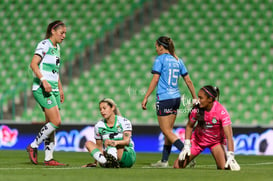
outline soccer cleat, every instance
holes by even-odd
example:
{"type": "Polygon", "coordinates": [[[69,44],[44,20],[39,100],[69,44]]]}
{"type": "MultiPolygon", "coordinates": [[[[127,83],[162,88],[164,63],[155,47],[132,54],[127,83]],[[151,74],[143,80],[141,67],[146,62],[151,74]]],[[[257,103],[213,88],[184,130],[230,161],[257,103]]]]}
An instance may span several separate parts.
{"type": "Polygon", "coordinates": [[[68,164],[59,163],[59,162],[53,159],[52,159],[48,161],[44,161],[44,164],[47,166],[68,166],[68,164]]]}
{"type": "Polygon", "coordinates": [[[105,154],[104,154],[107,161],[104,165],[104,167],[109,168],[119,168],[120,166],[119,161],[112,155],[105,152],[105,154]]]}
{"type": "Polygon", "coordinates": [[[37,154],[38,156],[37,148],[32,148],[30,144],[29,146],[28,144],[27,151],[29,155],[29,158],[32,163],[36,165],[38,164],[38,159],[37,154]]]}
{"type": "Polygon", "coordinates": [[[168,161],[166,162],[162,162],[160,159],[158,162],[154,163],[151,164],[152,167],[165,168],[169,167],[168,161]]]}

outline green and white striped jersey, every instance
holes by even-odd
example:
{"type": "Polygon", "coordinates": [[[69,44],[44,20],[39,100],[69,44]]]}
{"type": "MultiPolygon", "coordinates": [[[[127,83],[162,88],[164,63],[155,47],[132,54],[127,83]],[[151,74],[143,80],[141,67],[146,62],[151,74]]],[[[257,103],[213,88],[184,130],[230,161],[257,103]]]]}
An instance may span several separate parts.
{"type": "MultiPolygon", "coordinates": [[[[113,127],[108,127],[105,119],[100,120],[98,123],[96,123],[94,131],[95,133],[95,139],[98,140],[103,140],[103,144],[106,139],[115,140],[123,140],[123,132],[126,131],[132,131],[132,125],[130,121],[125,118],[116,115],[115,118],[115,122],[113,127]]],[[[131,138],[129,146],[130,147],[134,149],[134,144],[131,138]]]]}
{"type": "MultiPolygon", "coordinates": [[[[45,39],[38,44],[36,50],[35,49],[35,54],[41,57],[41,61],[39,65],[40,72],[41,72],[43,76],[48,82],[52,87],[52,91],[59,91],[58,88],[59,73],[60,65],[60,47],[58,43],[57,46],[58,47],[54,47],[50,39],[45,39]]],[[[41,83],[41,82],[35,75],[33,82],[32,90],[36,90],[40,87],[41,83]]]]}

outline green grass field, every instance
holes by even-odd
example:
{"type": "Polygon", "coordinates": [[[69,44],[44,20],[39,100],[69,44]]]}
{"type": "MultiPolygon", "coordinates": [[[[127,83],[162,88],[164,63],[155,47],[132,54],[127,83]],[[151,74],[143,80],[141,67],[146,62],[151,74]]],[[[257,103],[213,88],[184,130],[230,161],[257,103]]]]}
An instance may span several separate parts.
{"type": "MultiPolygon", "coordinates": [[[[57,160],[62,162],[69,163],[69,167],[49,167],[43,165],[44,152],[40,151],[38,156],[39,156],[40,165],[35,165],[31,164],[26,151],[12,151],[0,150],[0,180],[3,181],[23,180],[34,181],[56,181],[54,180],[67,181],[101,180],[114,181],[132,181],[136,180],[140,181],[145,180],[162,180],[166,181],[171,180],[194,180],[210,181],[214,180],[229,181],[264,181],[268,180],[272,181],[273,177],[273,156],[245,156],[237,155],[236,158],[241,167],[241,172],[217,170],[216,169],[214,161],[211,155],[201,155],[196,159],[197,163],[195,168],[178,169],[168,168],[149,168],[150,163],[154,162],[160,159],[160,154],[144,153],[137,153],[137,160],[135,165],[129,169],[109,169],[97,167],[98,168],[81,168],[81,166],[89,162],[93,162],[93,160],[87,153],[65,152],[55,152],[54,155],[57,160]]],[[[170,163],[173,163],[178,154],[172,154],[170,158],[170,163]]]]}

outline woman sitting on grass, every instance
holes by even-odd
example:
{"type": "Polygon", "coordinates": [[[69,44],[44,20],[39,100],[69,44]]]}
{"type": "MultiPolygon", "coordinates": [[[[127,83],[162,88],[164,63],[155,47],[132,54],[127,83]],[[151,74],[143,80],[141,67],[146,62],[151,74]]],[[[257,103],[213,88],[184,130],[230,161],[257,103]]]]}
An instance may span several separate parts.
{"type": "Polygon", "coordinates": [[[132,125],[130,121],[125,118],[121,116],[116,104],[112,99],[107,98],[100,101],[99,105],[101,116],[102,114],[103,119],[98,122],[95,126],[95,135],[96,143],[91,141],[87,141],[85,145],[91,155],[96,161],[95,163],[91,163],[83,166],[84,167],[94,167],[97,165],[97,161],[102,167],[109,168],[127,168],[132,167],[135,162],[136,158],[136,154],[134,150],[134,144],[131,138],[132,134],[132,125]]]}

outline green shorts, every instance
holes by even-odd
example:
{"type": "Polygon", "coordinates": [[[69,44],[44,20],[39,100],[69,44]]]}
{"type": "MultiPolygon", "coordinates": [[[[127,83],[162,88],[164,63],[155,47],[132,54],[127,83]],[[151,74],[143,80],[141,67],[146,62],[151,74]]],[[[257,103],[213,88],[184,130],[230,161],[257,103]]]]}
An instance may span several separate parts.
{"type": "Polygon", "coordinates": [[[120,163],[120,167],[123,168],[128,168],[132,167],[136,160],[136,154],[134,150],[135,149],[133,149],[129,147],[125,147],[122,157],[122,158],[119,163],[120,163]]]}
{"type": "Polygon", "coordinates": [[[57,105],[59,109],[61,108],[60,97],[59,91],[52,92],[48,93],[43,90],[42,88],[38,88],[38,89],[33,91],[33,95],[38,104],[40,105],[42,109],[44,108],[49,109],[57,105]]]}

